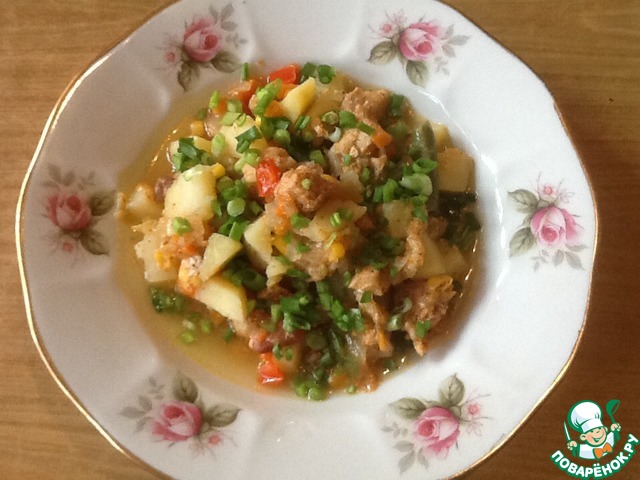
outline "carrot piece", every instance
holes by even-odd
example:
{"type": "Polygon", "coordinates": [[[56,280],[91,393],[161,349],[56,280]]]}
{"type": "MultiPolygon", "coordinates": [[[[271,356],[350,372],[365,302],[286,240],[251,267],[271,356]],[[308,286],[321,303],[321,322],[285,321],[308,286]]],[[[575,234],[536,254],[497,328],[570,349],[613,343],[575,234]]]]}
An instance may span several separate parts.
{"type": "Polygon", "coordinates": [[[270,352],[261,354],[258,366],[259,380],[262,384],[271,385],[282,383],[285,377],[284,374],[277,365],[273,353],[270,352]]]}
{"type": "Polygon", "coordinates": [[[300,66],[296,64],[291,64],[276,70],[272,72],[268,75],[268,83],[278,78],[282,80],[283,84],[297,84],[299,80],[300,76],[300,66]]]}
{"type": "Polygon", "coordinates": [[[380,127],[371,137],[373,143],[380,148],[383,148],[387,146],[392,142],[393,138],[390,134],[381,128],[380,127]]]}

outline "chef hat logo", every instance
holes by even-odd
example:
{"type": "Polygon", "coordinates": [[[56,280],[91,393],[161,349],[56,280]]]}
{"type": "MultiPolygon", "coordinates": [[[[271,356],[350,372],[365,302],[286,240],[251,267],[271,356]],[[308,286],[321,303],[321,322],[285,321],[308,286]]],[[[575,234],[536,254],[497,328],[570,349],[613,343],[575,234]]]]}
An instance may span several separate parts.
{"type": "Polygon", "coordinates": [[[602,410],[597,404],[591,401],[582,401],[573,406],[568,415],[568,423],[576,431],[584,434],[595,428],[602,427],[604,426],[602,422],[602,410]]]}

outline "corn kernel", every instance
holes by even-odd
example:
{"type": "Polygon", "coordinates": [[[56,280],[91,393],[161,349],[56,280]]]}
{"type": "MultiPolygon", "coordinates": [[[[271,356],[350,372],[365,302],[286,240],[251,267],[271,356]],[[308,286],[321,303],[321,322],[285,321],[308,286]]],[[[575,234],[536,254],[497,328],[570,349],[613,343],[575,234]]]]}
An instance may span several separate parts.
{"type": "Polygon", "coordinates": [[[273,241],[273,245],[280,253],[285,254],[287,248],[287,244],[283,237],[277,236],[276,236],[273,241]]]}
{"type": "Polygon", "coordinates": [[[202,137],[206,135],[204,124],[201,120],[195,120],[190,123],[189,129],[190,128],[191,135],[202,137]]]}
{"type": "Polygon", "coordinates": [[[226,173],[226,171],[223,165],[218,163],[217,163],[211,166],[211,172],[213,176],[215,179],[223,177],[226,173]]]}
{"type": "Polygon", "coordinates": [[[330,253],[332,258],[336,261],[344,257],[345,253],[346,253],[344,245],[342,243],[334,241],[331,246],[330,249],[330,253]]]}

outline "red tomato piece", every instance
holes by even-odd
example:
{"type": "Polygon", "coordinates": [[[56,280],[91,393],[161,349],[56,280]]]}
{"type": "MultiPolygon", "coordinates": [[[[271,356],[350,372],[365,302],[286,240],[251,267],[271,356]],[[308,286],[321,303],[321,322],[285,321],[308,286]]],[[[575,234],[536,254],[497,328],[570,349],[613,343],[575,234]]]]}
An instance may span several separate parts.
{"type": "Polygon", "coordinates": [[[239,84],[229,92],[229,97],[237,99],[242,103],[244,113],[251,114],[251,111],[249,107],[249,101],[259,86],[259,83],[253,79],[248,79],[250,80],[244,81],[239,84]]]}
{"type": "Polygon", "coordinates": [[[297,84],[299,80],[300,76],[300,66],[296,64],[291,64],[276,70],[269,74],[268,81],[270,82],[276,79],[281,79],[284,84],[297,84]]]}
{"type": "Polygon", "coordinates": [[[285,375],[279,368],[272,353],[268,352],[260,355],[260,360],[258,365],[259,379],[262,384],[278,384],[284,381],[285,375]]]}
{"type": "Polygon", "coordinates": [[[282,173],[272,158],[263,158],[258,165],[256,169],[256,177],[258,193],[261,197],[265,198],[273,196],[275,188],[279,181],[282,175],[282,173]]]}

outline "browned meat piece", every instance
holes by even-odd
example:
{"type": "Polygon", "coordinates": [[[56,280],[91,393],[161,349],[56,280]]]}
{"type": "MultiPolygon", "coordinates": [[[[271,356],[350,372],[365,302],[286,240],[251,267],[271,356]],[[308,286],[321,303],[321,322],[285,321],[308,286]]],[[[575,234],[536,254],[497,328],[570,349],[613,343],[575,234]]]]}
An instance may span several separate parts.
{"type": "Polygon", "coordinates": [[[359,306],[365,317],[373,322],[373,328],[367,329],[363,338],[365,345],[368,347],[366,357],[370,360],[391,355],[393,351],[393,346],[389,338],[389,333],[386,328],[390,315],[385,308],[374,301],[370,301],[365,303],[360,303],[359,306]]]}
{"type": "Polygon", "coordinates": [[[391,278],[391,283],[397,285],[405,280],[413,277],[424,262],[424,258],[425,252],[422,238],[426,233],[426,224],[415,217],[410,223],[408,229],[404,255],[395,259],[393,266],[396,270],[397,274],[391,278]]]}
{"type": "Polygon", "coordinates": [[[370,135],[358,129],[347,129],[338,142],[334,143],[328,152],[328,156],[331,170],[334,175],[338,176],[344,171],[354,170],[359,176],[364,167],[368,166],[370,157],[378,152],[378,148],[373,142],[370,135]],[[351,155],[350,161],[346,165],[344,159],[345,155],[351,155]]]}
{"type": "Polygon", "coordinates": [[[433,328],[441,321],[448,311],[449,303],[456,293],[453,288],[453,279],[445,274],[424,280],[409,280],[395,287],[394,294],[394,301],[397,306],[407,298],[411,299],[411,309],[403,314],[404,329],[408,334],[414,345],[416,352],[422,356],[427,350],[427,335],[420,337],[415,329],[418,322],[429,322],[429,328],[433,328]]]}
{"type": "Polygon", "coordinates": [[[445,234],[448,224],[447,220],[441,217],[430,216],[427,226],[427,233],[429,237],[435,240],[439,240],[445,234]]]}
{"type": "Polygon", "coordinates": [[[257,352],[262,353],[270,352],[277,343],[283,346],[291,345],[295,343],[300,343],[303,339],[303,333],[300,331],[289,333],[284,330],[280,324],[274,332],[268,332],[258,327],[263,323],[267,323],[271,321],[271,315],[263,310],[254,310],[249,316],[249,322],[254,328],[250,330],[248,347],[257,352]]]}
{"type": "Polygon", "coordinates": [[[341,110],[346,110],[352,112],[359,120],[371,120],[378,122],[385,114],[389,106],[390,96],[389,92],[385,90],[365,90],[358,87],[346,94],[341,106],[341,110]]]}
{"type": "Polygon", "coordinates": [[[361,292],[370,291],[373,295],[378,296],[383,295],[389,288],[391,284],[390,278],[388,270],[378,270],[370,266],[367,266],[355,274],[350,283],[348,288],[361,292]]]}
{"type": "Polygon", "coordinates": [[[317,211],[327,198],[335,187],[337,182],[333,182],[324,176],[322,169],[319,165],[311,162],[307,162],[298,165],[297,167],[284,173],[275,189],[275,200],[282,211],[288,214],[292,214],[296,211],[300,211],[304,213],[311,213],[317,211]]]}
{"type": "Polygon", "coordinates": [[[174,181],[174,176],[160,176],[157,180],[154,187],[154,197],[157,202],[163,203],[166,195],[167,191],[174,181]]]}
{"type": "Polygon", "coordinates": [[[330,251],[321,244],[309,244],[310,251],[298,256],[294,261],[295,266],[309,275],[309,280],[316,282],[325,278],[335,271],[340,263],[331,258],[330,251]]]}
{"type": "Polygon", "coordinates": [[[290,296],[291,292],[285,288],[277,284],[261,290],[256,296],[260,299],[265,299],[271,302],[279,302],[281,297],[290,296]]]}
{"type": "Polygon", "coordinates": [[[283,148],[277,147],[267,147],[262,154],[262,158],[268,158],[273,159],[275,164],[281,172],[288,171],[296,167],[297,163],[283,148]]]}

